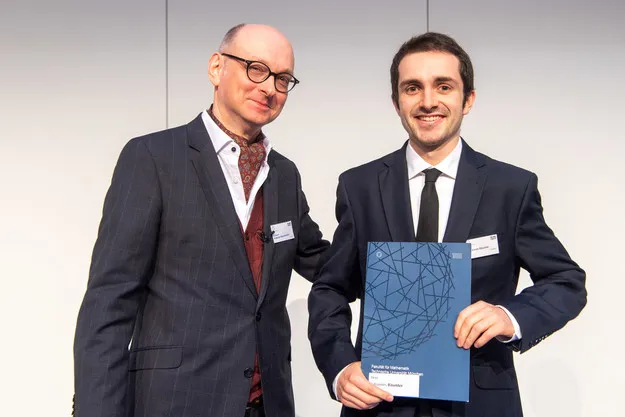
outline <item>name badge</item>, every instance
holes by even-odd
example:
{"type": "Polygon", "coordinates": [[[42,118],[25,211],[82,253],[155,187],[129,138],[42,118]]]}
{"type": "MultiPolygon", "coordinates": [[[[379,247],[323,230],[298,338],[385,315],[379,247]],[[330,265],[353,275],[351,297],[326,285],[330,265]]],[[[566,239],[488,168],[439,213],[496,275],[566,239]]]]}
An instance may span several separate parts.
{"type": "Polygon", "coordinates": [[[289,240],[294,239],[294,234],[291,221],[275,224],[270,226],[274,243],[278,243],[289,240]]]}
{"type": "Polygon", "coordinates": [[[496,234],[486,236],[470,239],[466,242],[471,244],[471,259],[475,259],[488,256],[499,254],[498,240],[496,234]]]}

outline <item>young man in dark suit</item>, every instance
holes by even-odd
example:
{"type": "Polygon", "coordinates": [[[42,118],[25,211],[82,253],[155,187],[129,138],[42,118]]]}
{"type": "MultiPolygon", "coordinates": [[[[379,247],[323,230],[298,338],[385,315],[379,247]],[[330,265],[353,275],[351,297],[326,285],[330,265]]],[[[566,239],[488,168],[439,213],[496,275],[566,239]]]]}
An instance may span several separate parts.
{"type": "Polygon", "coordinates": [[[466,52],[450,37],[435,33],[427,33],[407,41],[396,54],[391,67],[392,100],[409,139],[399,151],[343,173],[339,179],[336,209],[338,225],[331,248],[326,254],[309,297],[309,335],[317,365],[325,377],[332,396],[344,404],[342,416],[520,417],[522,412],[512,354],[513,350],[527,351],[580,313],[586,302],[585,274],[570,257],[544,221],[536,174],[495,160],[473,150],[460,136],[461,119],[470,112],[475,99],[472,64],[466,52]],[[471,349],[470,402],[465,403],[396,398],[368,382],[361,369],[362,315],[355,348],[350,339],[351,314],[349,303],[363,296],[367,241],[420,241],[464,242],[475,239],[485,239],[490,253],[474,253],[472,261],[472,304],[463,310],[456,320],[454,334],[458,348],[471,349]],[[528,270],[534,285],[515,295],[520,267],[528,270]]]}
{"type": "Polygon", "coordinates": [[[218,51],[210,57],[208,72],[214,88],[214,104],[188,124],[131,140],[121,153],[104,205],[103,216],[93,254],[88,286],[78,317],[75,340],[75,415],[79,417],[99,416],[138,417],[181,416],[207,417],[224,416],[272,416],[295,417],[291,379],[290,327],[285,301],[292,269],[311,281],[321,253],[329,246],[311,218],[298,171],[292,162],[275,151],[261,129],[280,115],[290,90],[295,86],[293,49],[287,39],[274,28],[261,25],[238,25],[227,33],[218,51]]]}

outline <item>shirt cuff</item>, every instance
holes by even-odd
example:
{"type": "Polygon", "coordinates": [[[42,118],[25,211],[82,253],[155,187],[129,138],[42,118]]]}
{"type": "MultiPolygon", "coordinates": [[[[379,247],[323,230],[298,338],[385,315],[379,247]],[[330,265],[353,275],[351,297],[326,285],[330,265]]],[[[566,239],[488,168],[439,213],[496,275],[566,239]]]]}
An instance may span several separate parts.
{"type": "Polygon", "coordinates": [[[513,315],[504,307],[500,305],[497,305],[497,307],[501,308],[507,315],[511,321],[513,325],[515,333],[514,334],[511,339],[506,339],[499,336],[496,337],[497,340],[503,343],[510,343],[521,339],[522,335],[520,327],[517,321],[513,315]]]}

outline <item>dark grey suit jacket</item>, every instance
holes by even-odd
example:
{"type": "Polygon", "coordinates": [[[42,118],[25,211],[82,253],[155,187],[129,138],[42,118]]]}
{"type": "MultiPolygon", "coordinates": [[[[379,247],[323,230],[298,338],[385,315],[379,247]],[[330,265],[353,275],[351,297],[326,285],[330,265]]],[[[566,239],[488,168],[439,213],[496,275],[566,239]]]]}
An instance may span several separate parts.
{"type": "MultiPolygon", "coordinates": [[[[493,340],[480,349],[471,349],[470,403],[432,402],[433,417],[521,417],[522,410],[511,350],[527,351],[580,313],[586,302],[585,274],[570,257],[544,221],[536,174],[492,159],[472,149],[464,142],[444,240],[448,242],[465,242],[469,239],[497,234],[500,254],[472,260],[472,303],[481,300],[506,307],[519,322],[523,339],[509,345],[493,340]],[[515,296],[520,268],[527,269],[534,284],[515,296]]],[[[326,379],[331,392],[331,383],[342,368],[360,358],[362,326],[359,330],[355,349],[350,340],[351,311],[348,304],[363,295],[366,266],[366,246],[368,241],[415,241],[404,145],[401,149],[382,158],[343,173],[339,179],[336,213],[339,224],[330,250],[325,253],[320,271],[309,296],[309,334],[316,363],[326,379]]],[[[345,408],[342,413],[346,416],[376,416],[413,417],[420,404],[420,400],[398,399],[392,403],[383,403],[371,411],[363,412],[345,408]]]]}
{"type": "Polygon", "coordinates": [[[266,412],[271,416],[294,417],[294,407],[291,380],[290,324],[285,304],[292,269],[312,280],[320,255],[329,245],[309,216],[309,210],[295,165],[277,152],[271,151],[268,158],[270,170],[263,188],[265,234],[270,236],[270,225],[291,220],[295,238],[281,243],[265,242],[261,290],[257,293],[248,263],[238,220],[225,178],[201,116],[189,124],[131,140],[121,153],[105,202],[98,238],[95,245],[87,290],[78,317],[75,340],[75,414],[80,417],[185,417],[243,416],[249,393],[256,351],[259,355],[266,412]]]}

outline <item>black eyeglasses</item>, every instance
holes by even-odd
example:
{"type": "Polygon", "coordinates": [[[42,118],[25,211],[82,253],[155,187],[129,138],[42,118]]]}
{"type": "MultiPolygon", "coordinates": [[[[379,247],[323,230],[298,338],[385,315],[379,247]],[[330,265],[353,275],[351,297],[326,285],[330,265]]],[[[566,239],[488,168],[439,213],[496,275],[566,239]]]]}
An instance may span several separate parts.
{"type": "Polygon", "coordinates": [[[262,62],[258,61],[247,60],[227,53],[221,53],[221,55],[237,60],[246,64],[246,70],[249,80],[255,83],[261,83],[268,79],[272,74],[274,77],[274,85],[276,90],[283,93],[286,93],[293,89],[299,82],[294,76],[286,72],[278,73],[272,72],[268,66],[262,62]]]}

